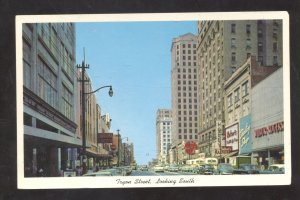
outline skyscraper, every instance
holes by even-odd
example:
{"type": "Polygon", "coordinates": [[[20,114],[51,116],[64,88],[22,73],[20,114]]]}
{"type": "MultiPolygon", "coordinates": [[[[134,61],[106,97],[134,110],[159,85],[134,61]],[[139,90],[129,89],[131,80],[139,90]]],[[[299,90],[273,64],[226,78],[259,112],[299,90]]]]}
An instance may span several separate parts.
{"type": "Polygon", "coordinates": [[[198,89],[197,66],[197,37],[190,33],[186,34],[173,39],[172,44],[171,50],[172,56],[172,69],[171,73],[172,79],[172,111],[173,115],[172,136],[172,144],[176,145],[183,141],[198,141],[198,97],[197,93],[198,89]]]}
{"type": "Polygon", "coordinates": [[[162,163],[167,163],[168,161],[167,156],[168,158],[168,153],[169,149],[171,146],[172,126],[172,111],[169,109],[160,109],[157,111],[156,124],[156,129],[157,155],[157,159],[162,163]]]}

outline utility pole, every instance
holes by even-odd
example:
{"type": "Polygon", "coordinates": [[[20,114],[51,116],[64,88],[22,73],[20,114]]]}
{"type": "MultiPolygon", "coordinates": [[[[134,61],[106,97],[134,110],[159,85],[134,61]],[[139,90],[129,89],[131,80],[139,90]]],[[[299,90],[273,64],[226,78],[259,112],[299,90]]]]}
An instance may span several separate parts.
{"type": "Polygon", "coordinates": [[[117,154],[118,152],[117,156],[118,154],[117,161],[117,165],[119,168],[119,162],[120,152],[120,148],[119,150],[120,146],[119,144],[120,142],[120,133],[119,135],[120,130],[119,129],[117,130],[118,136],[118,150],[117,154]]]}
{"type": "Polygon", "coordinates": [[[85,118],[86,118],[85,115],[85,82],[88,82],[88,80],[85,80],[85,69],[90,67],[89,66],[88,64],[85,64],[85,50],[84,52],[84,60],[83,60],[81,65],[77,65],[77,68],[81,68],[81,80],[77,80],[80,82],[81,82],[81,95],[82,113],[82,151],[83,161],[82,165],[83,169],[83,174],[86,173],[86,164],[87,160],[86,155],[86,141],[85,118]]]}

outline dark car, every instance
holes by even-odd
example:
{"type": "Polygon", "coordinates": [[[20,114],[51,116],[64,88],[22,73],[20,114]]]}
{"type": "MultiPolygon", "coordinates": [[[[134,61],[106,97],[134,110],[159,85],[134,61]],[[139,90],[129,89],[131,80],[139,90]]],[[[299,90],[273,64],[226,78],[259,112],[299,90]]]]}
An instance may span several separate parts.
{"type": "Polygon", "coordinates": [[[256,165],[248,164],[241,164],[239,168],[240,169],[235,169],[233,172],[233,174],[259,174],[259,170],[256,165]]]}
{"type": "Polygon", "coordinates": [[[214,166],[210,164],[206,164],[201,166],[200,165],[198,173],[200,174],[207,175],[213,175],[215,172],[214,166]]]}
{"type": "Polygon", "coordinates": [[[220,163],[220,165],[219,163],[216,171],[216,174],[224,175],[228,175],[233,174],[234,169],[231,164],[227,163],[220,163]]]}
{"type": "Polygon", "coordinates": [[[260,171],[261,174],[284,174],[285,172],[284,164],[272,164],[274,165],[270,165],[268,169],[260,171]]]}

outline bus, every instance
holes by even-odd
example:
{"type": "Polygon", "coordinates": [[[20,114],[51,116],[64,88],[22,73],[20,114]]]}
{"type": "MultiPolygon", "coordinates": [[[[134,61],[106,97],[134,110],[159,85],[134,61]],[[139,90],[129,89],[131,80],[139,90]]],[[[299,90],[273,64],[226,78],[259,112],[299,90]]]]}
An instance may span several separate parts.
{"type": "Polygon", "coordinates": [[[216,166],[218,165],[218,159],[217,158],[209,157],[210,158],[205,158],[205,164],[210,164],[216,166]]]}
{"type": "Polygon", "coordinates": [[[205,159],[201,158],[199,158],[195,159],[187,160],[186,163],[188,165],[204,165],[205,163],[205,159]]]}

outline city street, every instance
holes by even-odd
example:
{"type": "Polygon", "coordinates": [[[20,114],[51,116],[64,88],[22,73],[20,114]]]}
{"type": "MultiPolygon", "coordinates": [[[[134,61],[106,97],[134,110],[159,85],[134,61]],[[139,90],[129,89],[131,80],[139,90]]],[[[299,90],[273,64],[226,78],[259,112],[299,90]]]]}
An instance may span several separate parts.
{"type": "Polygon", "coordinates": [[[165,176],[182,175],[195,175],[194,173],[178,172],[155,172],[150,170],[148,171],[133,170],[130,176],[165,176]]]}

